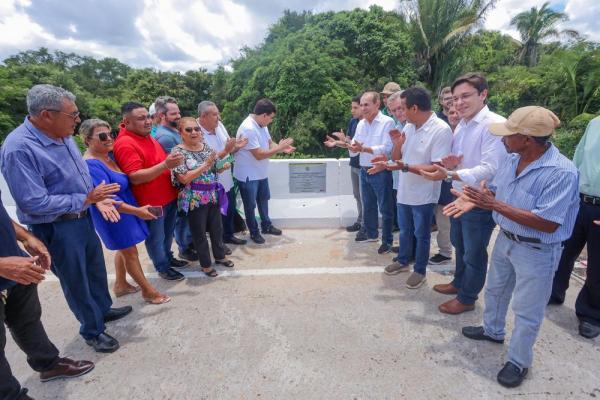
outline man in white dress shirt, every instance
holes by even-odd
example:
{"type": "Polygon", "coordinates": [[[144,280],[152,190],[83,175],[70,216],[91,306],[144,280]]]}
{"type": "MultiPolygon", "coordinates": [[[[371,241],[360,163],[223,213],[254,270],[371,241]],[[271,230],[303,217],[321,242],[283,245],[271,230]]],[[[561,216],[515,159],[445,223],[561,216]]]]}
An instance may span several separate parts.
{"type": "Polygon", "coordinates": [[[233,154],[248,143],[247,139],[243,139],[237,140],[230,137],[226,129],[219,119],[219,110],[215,103],[211,101],[202,101],[198,106],[198,122],[202,130],[204,140],[217,154],[218,160],[217,165],[219,182],[223,185],[228,197],[228,207],[226,215],[222,215],[223,231],[223,242],[231,244],[240,245],[246,244],[246,240],[238,238],[234,236],[234,215],[236,211],[236,196],[232,174],[233,160],[233,154]]]}
{"type": "Polygon", "coordinates": [[[234,177],[237,181],[244,206],[245,216],[251,239],[258,244],[264,244],[265,240],[260,233],[255,215],[255,209],[258,208],[261,221],[262,234],[281,235],[281,231],[272,225],[268,212],[268,202],[270,195],[268,176],[269,158],[278,153],[291,153],[295,150],[293,146],[293,139],[289,138],[282,139],[279,143],[273,142],[269,133],[268,126],[274,119],[276,112],[276,106],[268,99],[259,99],[256,104],[252,113],[241,123],[236,135],[237,139],[247,139],[248,143],[235,154],[235,167],[233,173],[234,177]]]}
{"type": "Polygon", "coordinates": [[[383,170],[371,175],[366,172],[373,166],[371,160],[375,156],[383,154],[391,156],[392,144],[389,132],[394,128],[395,124],[393,119],[382,114],[379,110],[380,106],[379,93],[375,92],[365,92],[361,97],[360,103],[363,114],[363,118],[358,124],[355,135],[350,146],[350,156],[360,154],[359,161],[361,172],[361,194],[363,205],[364,230],[359,231],[355,240],[359,242],[364,241],[377,241],[379,235],[377,227],[378,223],[378,209],[382,216],[382,242],[377,253],[381,254],[390,252],[393,240],[392,234],[393,214],[392,192],[393,184],[391,171],[383,170]]]}
{"type": "MultiPolygon", "coordinates": [[[[453,189],[461,191],[464,184],[474,187],[479,187],[481,181],[490,181],[495,176],[500,161],[506,156],[500,137],[490,134],[489,124],[505,122],[505,118],[490,111],[486,104],[488,89],[487,81],[482,75],[471,73],[459,77],[452,85],[453,103],[461,119],[455,131],[452,154],[442,160],[444,167],[437,166],[434,173],[422,172],[428,179],[438,180],[447,179],[453,181],[453,189]]],[[[451,240],[456,252],[456,268],[453,281],[447,284],[434,285],[433,289],[441,293],[457,297],[440,305],[439,310],[444,313],[455,314],[473,310],[477,298],[485,283],[488,261],[487,247],[495,224],[490,210],[475,208],[459,217],[451,219],[451,240]]]]}
{"type": "Polygon", "coordinates": [[[433,163],[440,164],[443,157],[450,155],[452,143],[452,133],[450,127],[431,110],[431,96],[425,88],[411,87],[399,94],[401,111],[409,123],[404,126],[402,133],[396,131],[392,132],[394,144],[391,163],[379,162],[373,170],[378,170],[384,166],[389,170],[400,170],[397,195],[397,209],[400,232],[400,244],[397,260],[385,268],[385,274],[392,275],[409,270],[408,263],[412,255],[414,240],[416,240],[415,262],[412,273],[406,281],[407,288],[416,289],[426,282],[426,269],[428,262],[430,249],[431,227],[435,206],[440,195],[441,181],[428,181],[420,175],[421,170],[434,171],[433,163]]]}

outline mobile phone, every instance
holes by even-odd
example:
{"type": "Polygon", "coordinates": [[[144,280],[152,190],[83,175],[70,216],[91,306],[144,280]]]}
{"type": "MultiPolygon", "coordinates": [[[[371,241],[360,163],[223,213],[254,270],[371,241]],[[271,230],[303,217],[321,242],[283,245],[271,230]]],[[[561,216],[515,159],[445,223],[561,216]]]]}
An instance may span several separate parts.
{"type": "Polygon", "coordinates": [[[163,208],[160,206],[153,206],[148,208],[148,211],[152,214],[157,217],[163,217],[163,208]]]}

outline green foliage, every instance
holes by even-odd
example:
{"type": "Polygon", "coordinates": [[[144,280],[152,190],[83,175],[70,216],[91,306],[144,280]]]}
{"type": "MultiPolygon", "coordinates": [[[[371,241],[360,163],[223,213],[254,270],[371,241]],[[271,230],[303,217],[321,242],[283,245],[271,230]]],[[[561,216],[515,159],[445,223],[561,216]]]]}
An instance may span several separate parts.
{"type": "Polygon", "coordinates": [[[436,93],[459,75],[478,70],[486,75],[490,84],[489,103],[493,110],[505,115],[524,105],[540,105],[552,109],[564,123],[553,140],[561,150],[570,157],[591,116],[600,113],[600,49],[598,44],[584,41],[537,43],[538,63],[534,68],[519,64],[521,44],[510,37],[495,31],[475,30],[494,1],[474,0],[406,0],[402,12],[388,12],[376,6],[348,11],[320,13],[287,11],[270,29],[260,47],[242,49],[241,56],[231,61],[230,67],[220,67],[210,73],[201,69],[183,73],[132,68],[113,58],[96,59],[58,51],[52,53],[44,48],[23,52],[8,58],[0,66],[0,142],[27,114],[25,98],[28,89],[35,84],[48,83],[64,87],[74,93],[83,119],[94,117],[105,119],[116,129],[120,119],[120,106],[127,101],[137,101],[149,106],[159,94],[177,97],[183,116],[195,116],[197,103],[208,98],[219,105],[224,123],[232,135],[260,97],[270,97],[279,110],[270,130],[275,141],[285,137],[294,137],[297,153],[278,157],[341,157],[348,153],[340,149],[325,149],[322,143],[326,134],[347,127],[351,98],[365,90],[380,90],[386,82],[395,81],[403,87],[420,84],[436,93]]]}

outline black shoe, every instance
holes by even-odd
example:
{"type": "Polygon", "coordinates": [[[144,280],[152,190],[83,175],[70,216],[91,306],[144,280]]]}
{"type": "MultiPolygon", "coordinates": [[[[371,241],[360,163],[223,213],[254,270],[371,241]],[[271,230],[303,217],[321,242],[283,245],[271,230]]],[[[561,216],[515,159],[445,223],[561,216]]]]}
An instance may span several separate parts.
{"type": "Polygon", "coordinates": [[[265,243],[265,239],[258,233],[250,236],[253,241],[258,244],[263,244],[265,243]]]}
{"type": "Polygon", "coordinates": [[[30,397],[27,393],[27,389],[25,389],[23,388],[19,397],[18,396],[18,400],[35,400],[34,398],[30,397]]]}
{"type": "Polygon", "coordinates": [[[436,265],[443,264],[441,263],[447,262],[451,260],[451,258],[438,253],[429,259],[429,264],[436,265]]]}
{"type": "Polygon", "coordinates": [[[399,232],[400,230],[399,226],[393,226],[392,231],[392,233],[399,232]]]}
{"type": "Polygon", "coordinates": [[[355,223],[351,225],[346,227],[346,231],[349,232],[356,232],[360,230],[361,226],[361,224],[357,222],[355,222],[355,223]]]}
{"type": "Polygon", "coordinates": [[[388,244],[384,244],[386,243],[382,244],[381,245],[378,250],[378,254],[385,254],[391,252],[391,246],[388,244]]]}
{"type": "MultiPolygon", "coordinates": [[[[197,252],[193,249],[189,248],[182,252],[179,252],[178,257],[181,259],[186,260],[192,262],[198,261],[198,256],[197,252]]],[[[179,260],[173,259],[173,261],[181,262],[185,262],[179,260]]],[[[179,266],[173,264],[173,262],[172,261],[172,266],[177,267],[179,266]]],[[[186,264],[184,266],[188,264],[186,262],[186,264]]]]}
{"type": "Polygon", "coordinates": [[[497,375],[497,380],[501,385],[505,387],[512,388],[519,386],[521,384],[528,372],[528,368],[521,369],[511,362],[507,362],[497,375]]]}
{"type": "Polygon", "coordinates": [[[132,306],[123,306],[125,307],[114,308],[110,308],[108,312],[104,315],[104,321],[105,323],[117,320],[122,318],[129,314],[132,310],[132,306]]]}
{"type": "Polygon", "coordinates": [[[96,352],[107,353],[111,353],[115,351],[119,348],[119,343],[116,339],[104,332],[98,336],[92,339],[86,340],[86,344],[92,346],[96,352]]]}
{"type": "Polygon", "coordinates": [[[595,325],[587,321],[580,321],[579,326],[579,334],[584,337],[590,339],[592,339],[600,335],[600,326],[595,325]]]}
{"type": "Polygon", "coordinates": [[[399,246],[391,246],[391,252],[396,253],[398,253],[399,249],[399,246]]]}
{"type": "Polygon", "coordinates": [[[247,242],[247,240],[238,238],[234,236],[229,237],[231,238],[224,239],[224,243],[232,244],[237,245],[245,245],[247,242]]]}
{"type": "Polygon", "coordinates": [[[357,242],[374,242],[378,241],[378,238],[367,238],[369,237],[365,234],[359,231],[360,232],[356,235],[355,240],[357,242]]]}
{"type": "Polygon", "coordinates": [[[500,344],[504,343],[504,340],[495,339],[485,334],[483,326],[468,326],[462,328],[462,334],[466,337],[475,340],[484,340],[500,344]]]}
{"type": "Polygon", "coordinates": [[[267,229],[263,229],[262,232],[264,234],[276,235],[278,236],[282,234],[282,231],[279,229],[271,225],[267,229]]]}
{"type": "Polygon", "coordinates": [[[188,264],[188,262],[174,258],[172,258],[170,262],[170,267],[177,268],[182,268],[187,266],[188,264]]]}
{"type": "Polygon", "coordinates": [[[232,250],[227,246],[224,244],[223,243],[223,248],[226,255],[230,255],[232,254],[232,250]]]}
{"type": "Polygon", "coordinates": [[[164,279],[166,280],[173,281],[179,281],[185,279],[185,276],[172,268],[168,268],[167,270],[163,272],[159,272],[159,276],[164,279]]]}

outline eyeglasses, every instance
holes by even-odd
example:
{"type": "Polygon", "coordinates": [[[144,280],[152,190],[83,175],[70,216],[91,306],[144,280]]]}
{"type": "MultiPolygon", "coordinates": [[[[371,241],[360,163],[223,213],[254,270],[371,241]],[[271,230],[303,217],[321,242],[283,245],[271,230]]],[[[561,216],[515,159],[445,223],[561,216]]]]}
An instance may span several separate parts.
{"type": "Polygon", "coordinates": [[[47,111],[56,112],[66,115],[70,117],[74,120],[75,120],[80,116],[80,112],[79,111],[71,113],[67,113],[63,111],[59,110],[51,109],[47,109],[47,111]]]}
{"type": "Polygon", "coordinates": [[[453,98],[453,102],[458,102],[459,99],[463,101],[464,101],[473,96],[474,95],[479,94],[478,90],[473,92],[464,94],[460,96],[454,96],[453,98]]]}
{"type": "Polygon", "coordinates": [[[201,130],[201,128],[199,127],[187,127],[183,129],[185,130],[184,131],[188,133],[190,133],[194,131],[196,132],[200,132],[201,130]]]}
{"type": "Polygon", "coordinates": [[[115,137],[115,135],[111,132],[109,133],[103,132],[97,134],[97,137],[100,141],[105,142],[109,140],[109,138],[114,139],[115,137]]]}

